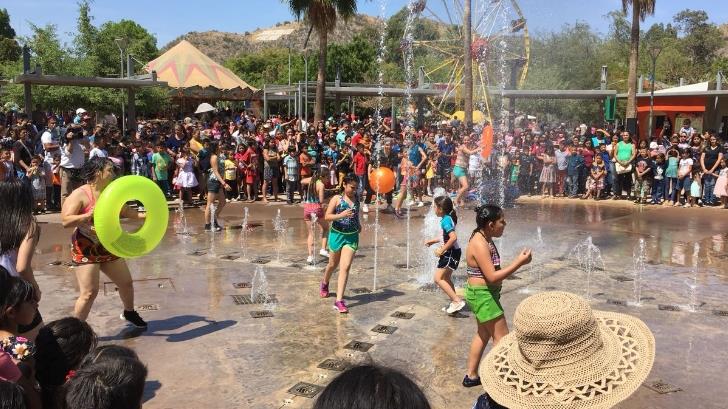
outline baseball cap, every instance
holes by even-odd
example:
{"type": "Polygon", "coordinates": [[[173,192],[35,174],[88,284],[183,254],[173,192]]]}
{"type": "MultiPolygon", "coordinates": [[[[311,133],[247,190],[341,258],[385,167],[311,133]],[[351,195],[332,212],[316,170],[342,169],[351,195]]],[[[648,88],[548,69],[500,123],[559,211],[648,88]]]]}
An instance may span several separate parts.
{"type": "Polygon", "coordinates": [[[83,108],[79,108],[76,110],[76,114],[79,115],[80,115],[88,112],[83,108]]]}

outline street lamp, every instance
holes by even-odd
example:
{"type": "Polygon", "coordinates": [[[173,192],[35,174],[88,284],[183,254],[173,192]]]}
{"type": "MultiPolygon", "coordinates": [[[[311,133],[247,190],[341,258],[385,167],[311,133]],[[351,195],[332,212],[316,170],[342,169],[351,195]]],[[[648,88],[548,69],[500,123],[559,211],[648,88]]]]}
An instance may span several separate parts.
{"type": "Polygon", "coordinates": [[[650,97],[649,129],[649,139],[652,140],[654,130],[653,128],[654,106],[655,77],[656,73],[656,62],[663,48],[658,44],[652,44],[649,49],[649,53],[652,60],[651,86],[650,97]]]}
{"type": "MultiPolygon", "coordinates": [[[[116,38],[114,41],[119,49],[120,51],[120,79],[124,77],[124,51],[127,47],[128,43],[126,38],[116,38]]],[[[122,135],[125,136],[126,134],[125,107],[124,104],[124,94],[122,89],[121,109],[122,115],[122,135]]]]}
{"type": "Polygon", "coordinates": [[[303,52],[304,58],[305,68],[305,79],[304,98],[304,102],[303,106],[304,110],[304,120],[308,125],[308,115],[307,117],[308,109],[308,59],[310,54],[310,50],[306,47],[303,52]]]}

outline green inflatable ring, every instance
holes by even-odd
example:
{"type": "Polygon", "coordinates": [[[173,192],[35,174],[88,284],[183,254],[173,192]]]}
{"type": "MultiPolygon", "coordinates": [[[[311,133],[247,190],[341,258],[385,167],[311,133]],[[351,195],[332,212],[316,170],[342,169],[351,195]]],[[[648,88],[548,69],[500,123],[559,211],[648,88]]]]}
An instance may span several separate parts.
{"type": "Polygon", "coordinates": [[[169,213],[166,199],[160,188],[151,180],[143,176],[129,175],[115,180],[106,187],[97,200],[94,210],[94,226],[100,242],[109,252],[119,257],[126,258],[138,257],[148,253],[156,247],[164,236],[168,225],[169,213]],[[144,224],[137,232],[129,233],[123,230],[120,221],[120,213],[127,202],[134,200],[140,201],[146,210],[146,218],[144,224]]]}

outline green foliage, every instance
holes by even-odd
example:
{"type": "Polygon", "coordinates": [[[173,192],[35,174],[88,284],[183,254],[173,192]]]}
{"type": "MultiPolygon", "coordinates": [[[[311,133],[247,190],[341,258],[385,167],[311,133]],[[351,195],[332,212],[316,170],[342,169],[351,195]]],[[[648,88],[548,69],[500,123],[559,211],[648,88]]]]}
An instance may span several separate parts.
{"type": "Polygon", "coordinates": [[[10,20],[8,10],[4,8],[0,10],[0,38],[15,38],[16,34],[15,30],[10,26],[10,20]]]}
{"type": "Polygon", "coordinates": [[[327,78],[335,78],[337,64],[340,67],[342,82],[358,82],[371,81],[376,75],[376,61],[377,51],[372,42],[360,36],[355,36],[349,43],[341,45],[335,44],[329,45],[327,52],[327,78]]]}
{"type": "MultiPolygon", "coordinates": [[[[406,24],[409,13],[407,7],[404,7],[390,17],[387,23],[387,29],[385,37],[385,42],[387,53],[386,60],[402,66],[404,63],[404,58],[402,50],[402,42],[405,32],[406,24]]],[[[414,20],[412,30],[413,38],[420,41],[438,40],[441,36],[436,23],[428,19],[418,18],[414,20]]],[[[430,52],[421,47],[415,47],[413,50],[413,57],[417,58],[430,52]]]]}
{"type": "MultiPolygon", "coordinates": [[[[138,60],[145,63],[152,60],[158,56],[158,50],[156,44],[156,38],[145,29],[134,21],[126,20],[122,20],[118,22],[106,22],[98,29],[97,43],[95,49],[94,54],[98,56],[99,66],[99,74],[103,76],[118,76],[120,68],[120,51],[114,39],[126,39],[127,43],[125,54],[128,52],[138,60]]],[[[142,67],[135,63],[135,73],[142,67]]],[[[126,68],[126,60],[124,64],[126,68]]]]}
{"type": "Polygon", "coordinates": [[[14,61],[18,60],[22,53],[21,49],[16,40],[12,38],[8,38],[0,37],[0,62],[7,61],[14,61]]]}

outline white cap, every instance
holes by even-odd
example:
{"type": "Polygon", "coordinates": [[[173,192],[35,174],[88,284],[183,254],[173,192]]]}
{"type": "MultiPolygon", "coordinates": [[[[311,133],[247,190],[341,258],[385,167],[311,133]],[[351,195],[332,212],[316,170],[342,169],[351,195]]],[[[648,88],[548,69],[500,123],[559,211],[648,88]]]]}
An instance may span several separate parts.
{"type": "Polygon", "coordinates": [[[86,110],[82,108],[79,108],[76,110],[76,114],[79,115],[80,115],[87,112],[86,110]]]}

